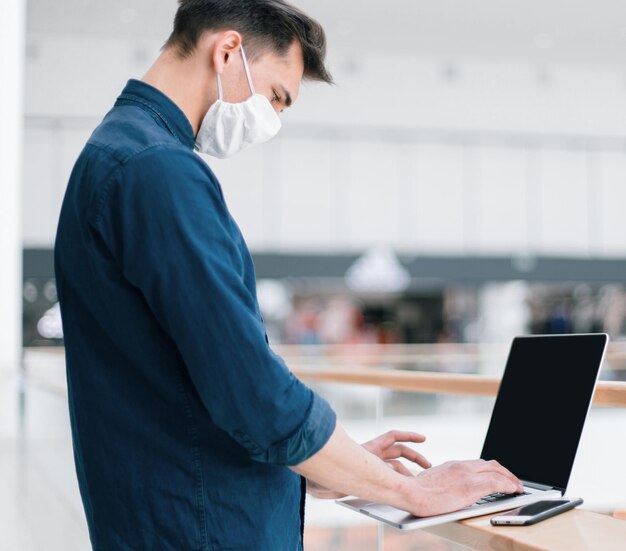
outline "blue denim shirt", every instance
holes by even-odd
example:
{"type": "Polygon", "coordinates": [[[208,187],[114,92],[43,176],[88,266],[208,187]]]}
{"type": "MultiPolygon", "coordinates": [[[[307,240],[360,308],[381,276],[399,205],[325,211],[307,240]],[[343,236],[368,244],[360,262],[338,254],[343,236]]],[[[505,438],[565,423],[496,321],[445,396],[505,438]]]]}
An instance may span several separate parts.
{"type": "Polygon", "coordinates": [[[130,81],[110,112],[90,138],[74,167],[62,208],[55,249],[56,273],[65,335],[69,404],[77,475],[93,547],[97,551],[188,550],[296,551],[301,548],[303,490],[301,478],[287,467],[301,463],[322,448],[334,430],[336,418],[329,405],[294,377],[268,344],[256,297],[254,268],[248,248],[225,203],[219,183],[207,164],[193,151],[194,135],[188,119],[170,99],[145,83],[130,81]]]}

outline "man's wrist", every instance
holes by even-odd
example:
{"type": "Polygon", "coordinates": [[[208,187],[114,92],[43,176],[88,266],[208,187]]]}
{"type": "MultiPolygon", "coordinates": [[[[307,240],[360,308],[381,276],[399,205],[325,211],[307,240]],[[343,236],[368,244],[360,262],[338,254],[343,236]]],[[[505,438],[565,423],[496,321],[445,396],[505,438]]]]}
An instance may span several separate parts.
{"type": "Polygon", "coordinates": [[[421,505],[419,501],[421,497],[420,495],[416,494],[415,490],[414,477],[410,477],[402,475],[399,475],[399,479],[397,491],[397,495],[399,499],[399,503],[395,507],[414,513],[420,509],[421,505]]]}

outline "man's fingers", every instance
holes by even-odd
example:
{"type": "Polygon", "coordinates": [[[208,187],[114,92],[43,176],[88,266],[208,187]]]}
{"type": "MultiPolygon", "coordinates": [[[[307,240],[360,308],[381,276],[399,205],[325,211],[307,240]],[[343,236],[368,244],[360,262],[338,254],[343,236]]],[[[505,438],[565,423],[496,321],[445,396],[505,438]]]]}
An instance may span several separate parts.
{"type": "Polygon", "coordinates": [[[377,438],[374,441],[383,448],[391,447],[398,442],[408,442],[421,443],[425,441],[426,437],[418,433],[392,430],[377,438]]]}
{"type": "Polygon", "coordinates": [[[479,460],[471,460],[464,463],[473,471],[479,473],[497,473],[510,480],[517,486],[515,491],[519,491],[522,487],[521,481],[510,471],[504,467],[498,462],[494,460],[489,461],[479,460]]]}
{"type": "Polygon", "coordinates": [[[396,459],[402,457],[417,464],[426,469],[431,467],[432,465],[423,455],[409,447],[401,444],[396,444],[385,451],[384,455],[385,459],[396,459]]]}
{"type": "Polygon", "coordinates": [[[413,432],[401,431],[391,431],[395,442],[405,442],[422,443],[426,440],[426,436],[418,433],[413,432]]]}
{"type": "Polygon", "coordinates": [[[499,473],[512,481],[518,486],[518,491],[522,486],[521,481],[509,470],[493,459],[492,461],[484,461],[484,467],[483,472],[487,471],[488,472],[490,471],[499,473]]]}
{"type": "Polygon", "coordinates": [[[472,496],[478,498],[497,492],[508,493],[515,493],[518,489],[517,484],[502,474],[495,472],[490,473],[486,472],[482,472],[476,474],[469,480],[472,496]]]}

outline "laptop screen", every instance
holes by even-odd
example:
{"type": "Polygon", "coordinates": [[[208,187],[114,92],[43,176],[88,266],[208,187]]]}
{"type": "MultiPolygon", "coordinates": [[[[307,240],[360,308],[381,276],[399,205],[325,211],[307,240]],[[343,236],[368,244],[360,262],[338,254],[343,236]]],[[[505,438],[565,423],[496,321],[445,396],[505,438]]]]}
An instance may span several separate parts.
{"type": "Polygon", "coordinates": [[[588,335],[521,337],[514,339],[494,409],[481,456],[485,460],[495,459],[523,480],[548,485],[562,490],[566,489],[607,341],[606,334],[588,335]]]}

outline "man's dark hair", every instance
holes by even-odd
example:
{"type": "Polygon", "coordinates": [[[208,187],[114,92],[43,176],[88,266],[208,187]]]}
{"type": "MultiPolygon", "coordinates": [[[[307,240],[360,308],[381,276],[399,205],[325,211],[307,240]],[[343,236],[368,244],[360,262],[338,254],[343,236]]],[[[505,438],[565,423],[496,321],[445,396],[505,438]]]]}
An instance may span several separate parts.
{"type": "Polygon", "coordinates": [[[296,39],[302,47],[304,66],[304,78],[332,83],[332,77],[325,66],[326,46],[326,37],[322,26],[299,9],[282,0],[179,0],[179,7],[175,16],[173,32],[164,46],[176,48],[178,55],[184,58],[190,55],[195,49],[201,37],[206,31],[233,30],[241,33],[247,56],[252,60],[262,54],[272,51],[281,56],[286,53],[296,39]]]}

